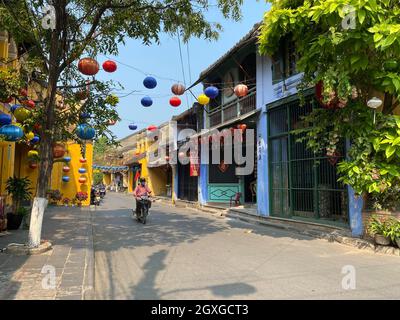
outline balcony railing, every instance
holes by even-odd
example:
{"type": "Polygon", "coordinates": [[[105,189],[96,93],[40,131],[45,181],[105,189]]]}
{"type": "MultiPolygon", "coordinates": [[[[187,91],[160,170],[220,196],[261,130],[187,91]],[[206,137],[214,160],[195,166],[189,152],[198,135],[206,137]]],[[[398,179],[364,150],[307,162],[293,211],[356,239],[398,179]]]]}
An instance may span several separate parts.
{"type": "Polygon", "coordinates": [[[220,106],[214,110],[209,115],[209,127],[213,127],[218,125],[222,123],[233,119],[256,109],[256,88],[254,88],[249,91],[248,95],[242,98],[235,99],[235,100],[227,103],[220,106]]]}

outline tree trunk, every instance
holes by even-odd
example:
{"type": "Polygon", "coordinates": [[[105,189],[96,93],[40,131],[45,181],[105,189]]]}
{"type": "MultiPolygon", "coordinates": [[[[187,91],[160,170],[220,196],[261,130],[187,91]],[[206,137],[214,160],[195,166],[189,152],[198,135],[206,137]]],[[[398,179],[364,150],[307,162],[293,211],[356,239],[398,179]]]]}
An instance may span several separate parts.
{"type": "Polygon", "coordinates": [[[385,114],[387,115],[392,113],[393,111],[393,95],[388,93],[385,93],[384,98],[383,111],[382,109],[383,114],[385,114]]]}
{"type": "Polygon", "coordinates": [[[47,199],[46,197],[53,166],[53,159],[52,148],[54,140],[54,132],[55,114],[54,109],[57,90],[57,85],[60,73],[59,66],[61,59],[61,54],[59,37],[61,24],[57,23],[57,28],[52,33],[50,52],[49,59],[50,63],[49,70],[49,81],[46,90],[46,96],[44,108],[44,117],[41,132],[41,141],[39,151],[39,155],[41,158],[39,169],[38,182],[36,196],[34,199],[31,215],[28,243],[30,247],[39,247],[41,240],[41,231],[44,212],[47,205],[47,199]]]}

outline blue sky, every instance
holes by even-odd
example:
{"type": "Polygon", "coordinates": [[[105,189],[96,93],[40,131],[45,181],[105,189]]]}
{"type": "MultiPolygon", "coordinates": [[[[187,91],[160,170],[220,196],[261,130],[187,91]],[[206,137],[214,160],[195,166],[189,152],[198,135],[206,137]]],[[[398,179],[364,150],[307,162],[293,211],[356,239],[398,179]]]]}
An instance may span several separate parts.
{"type": "MultiPolygon", "coordinates": [[[[128,129],[128,124],[133,122],[138,125],[138,130],[152,124],[156,125],[169,120],[172,116],[184,112],[188,107],[186,96],[182,96],[182,103],[180,107],[174,108],[169,105],[169,100],[172,95],[170,88],[176,81],[166,79],[176,79],[183,83],[183,77],[179,50],[178,39],[167,35],[162,35],[160,45],[145,46],[138,40],[128,40],[125,46],[120,48],[119,56],[114,58],[118,62],[118,70],[111,74],[100,72],[99,77],[103,80],[114,80],[120,82],[125,88],[119,95],[137,90],[134,94],[121,98],[117,108],[119,115],[122,120],[111,128],[118,138],[122,138],[134,132],[128,129]],[[148,74],[154,75],[158,83],[155,89],[146,89],[143,85],[143,80],[146,75],[123,64],[137,68],[148,74]],[[140,100],[145,94],[153,98],[153,105],[148,108],[142,107],[140,100]]],[[[215,11],[210,11],[207,15],[208,21],[217,21],[222,24],[224,30],[220,35],[219,40],[211,42],[194,38],[190,40],[188,47],[184,44],[182,50],[187,86],[197,80],[200,73],[226,52],[252,28],[254,24],[262,20],[264,12],[270,7],[263,0],[245,0],[242,9],[243,19],[238,22],[224,20],[220,14],[215,11]],[[190,64],[188,57],[189,48],[190,64]]],[[[193,91],[196,95],[201,93],[201,86],[197,86],[193,91]]],[[[106,59],[103,55],[98,58],[100,65],[106,59]]],[[[189,97],[189,106],[195,101],[190,95],[189,97]]]]}

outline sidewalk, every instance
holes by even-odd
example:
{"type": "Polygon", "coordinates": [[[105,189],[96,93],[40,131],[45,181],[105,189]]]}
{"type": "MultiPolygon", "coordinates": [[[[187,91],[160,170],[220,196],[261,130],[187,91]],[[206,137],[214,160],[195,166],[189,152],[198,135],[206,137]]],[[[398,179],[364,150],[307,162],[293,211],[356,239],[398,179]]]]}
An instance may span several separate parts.
{"type": "MultiPolygon", "coordinates": [[[[0,252],[0,298],[9,300],[18,299],[65,299],[72,300],[91,299],[94,295],[94,259],[91,214],[89,208],[49,207],[45,213],[42,232],[42,239],[49,240],[54,248],[48,252],[38,255],[14,255],[0,252]]],[[[0,236],[0,249],[11,243],[23,243],[27,242],[28,230],[9,231],[0,236]]]]}
{"type": "MultiPolygon", "coordinates": [[[[176,200],[175,207],[189,207],[224,218],[240,220],[252,224],[257,224],[277,228],[312,237],[326,240],[330,242],[335,242],[376,253],[400,256],[400,249],[392,246],[387,246],[375,245],[371,240],[352,237],[350,230],[342,227],[309,221],[271,217],[258,216],[256,207],[245,207],[247,206],[231,207],[225,203],[209,203],[201,206],[196,202],[181,200],[176,200]]],[[[171,200],[161,197],[156,197],[159,202],[169,205],[174,205],[171,200]]]]}

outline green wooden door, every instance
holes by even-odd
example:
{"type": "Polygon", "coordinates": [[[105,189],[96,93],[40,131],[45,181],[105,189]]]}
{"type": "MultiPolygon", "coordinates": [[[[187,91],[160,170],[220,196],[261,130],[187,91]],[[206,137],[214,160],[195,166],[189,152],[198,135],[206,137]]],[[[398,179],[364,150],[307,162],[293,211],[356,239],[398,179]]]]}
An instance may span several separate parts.
{"type": "MultiPolygon", "coordinates": [[[[348,222],[347,195],[345,187],[337,181],[336,165],[324,154],[315,154],[306,148],[306,143],[298,141],[299,135],[294,131],[300,128],[302,117],[309,113],[317,106],[312,98],[308,98],[304,106],[300,106],[299,100],[295,99],[269,108],[268,124],[269,144],[270,212],[272,216],[324,219],[332,221],[348,222]]],[[[342,148],[342,155],[346,154],[342,148]]]]}

